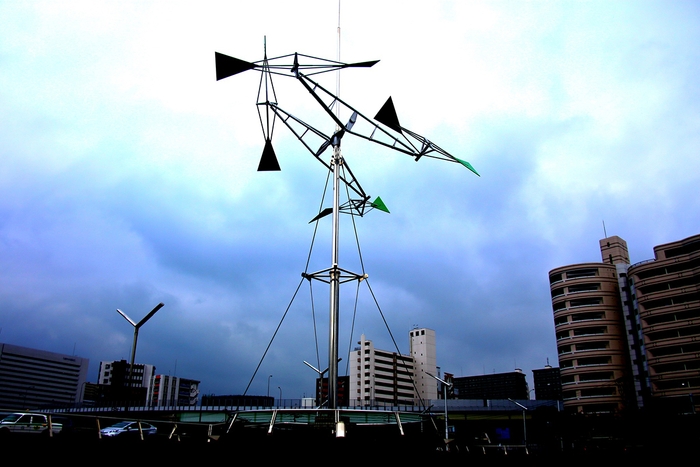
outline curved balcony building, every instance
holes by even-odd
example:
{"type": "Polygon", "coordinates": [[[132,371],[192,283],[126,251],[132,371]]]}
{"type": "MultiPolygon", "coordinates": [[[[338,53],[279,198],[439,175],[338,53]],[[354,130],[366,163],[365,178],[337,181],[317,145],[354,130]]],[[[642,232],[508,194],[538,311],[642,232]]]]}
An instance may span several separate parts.
{"type": "Polygon", "coordinates": [[[646,352],[652,395],[655,399],[675,399],[680,407],[685,406],[696,411],[700,410],[700,234],[678,241],[654,247],[655,259],[635,264],[629,268],[628,275],[633,288],[639,313],[646,352]]]}
{"type": "MultiPolygon", "coordinates": [[[[562,387],[562,396],[565,410],[586,413],[615,413],[625,408],[631,389],[628,343],[620,299],[617,268],[614,264],[598,263],[582,263],[556,268],[550,271],[549,276],[562,387]]],[[[610,256],[600,241],[604,259],[610,256]]],[[[622,255],[619,259],[625,261],[626,244],[622,255]]]]}

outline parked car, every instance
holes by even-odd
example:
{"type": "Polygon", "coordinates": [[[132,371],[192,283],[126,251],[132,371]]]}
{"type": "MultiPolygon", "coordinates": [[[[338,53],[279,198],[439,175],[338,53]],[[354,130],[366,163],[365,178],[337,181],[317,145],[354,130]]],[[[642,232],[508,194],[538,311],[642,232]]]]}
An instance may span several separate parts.
{"type": "MultiPolygon", "coordinates": [[[[14,413],[7,416],[0,421],[0,434],[18,433],[29,434],[49,434],[49,421],[47,416],[43,414],[29,413],[14,413]]],[[[51,431],[55,434],[61,433],[62,428],[62,424],[52,421],[51,426],[51,431]]]]}
{"type": "MultiPolygon", "coordinates": [[[[103,437],[139,437],[139,422],[133,421],[123,421],[114,425],[101,429],[100,432],[103,437]]],[[[149,423],[141,422],[141,431],[144,437],[155,435],[157,431],[157,428],[149,423]]]]}

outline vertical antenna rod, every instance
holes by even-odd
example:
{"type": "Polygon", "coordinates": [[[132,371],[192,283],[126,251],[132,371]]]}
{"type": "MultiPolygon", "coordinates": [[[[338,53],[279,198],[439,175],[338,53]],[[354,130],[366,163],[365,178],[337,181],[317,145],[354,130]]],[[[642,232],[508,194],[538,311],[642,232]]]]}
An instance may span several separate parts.
{"type": "MultiPolygon", "coordinates": [[[[340,16],[340,12],[341,4],[340,0],[338,2],[338,15],[337,38],[337,61],[340,62],[341,56],[341,37],[340,16]]],[[[336,96],[340,98],[340,67],[336,72],[336,96]]],[[[340,105],[336,105],[336,115],[340,120],[340,105]]],[[[337,128],[338,131],[341,128],[337,128]]]]}

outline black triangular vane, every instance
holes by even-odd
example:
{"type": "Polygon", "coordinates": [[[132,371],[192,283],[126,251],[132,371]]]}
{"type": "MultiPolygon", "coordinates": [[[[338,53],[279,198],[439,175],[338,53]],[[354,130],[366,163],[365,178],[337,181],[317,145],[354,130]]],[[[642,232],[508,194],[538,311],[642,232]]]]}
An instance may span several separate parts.
{"type": "Polygon", "coordinates": [[[392,129],[402,134],[402,131],[391,96],[386,102],[376,115],[374,119],[392,129]]]}
{"type": "Polygon", "coordinates": [[[253,63],[248,62],[216,52],[215,53],[215,57],[217,81],[222,79],[242,72],[256,67],[253,63]]]}
{"type": "Polygon", "coordinates": [[[344,68],[351,67],[371,67],[380,61],[378,60],[374,60],[376,61],[356,62],[358,63],[344,64],[343,66],[344,68]]]}
{"type": "Polygon", "coordinates": [[[264,148],[257,171],[279,171],[281,170],[276,156],[270,140],[266,139],[264,148]]]}
{"type": "Polygon", "coordinates": [[[332,208],[326,208],[320,212],[317,216],[312,219],[309,223],[312,223],[322,218],[331,214],[332,214],[333,210],[332,208]]]}

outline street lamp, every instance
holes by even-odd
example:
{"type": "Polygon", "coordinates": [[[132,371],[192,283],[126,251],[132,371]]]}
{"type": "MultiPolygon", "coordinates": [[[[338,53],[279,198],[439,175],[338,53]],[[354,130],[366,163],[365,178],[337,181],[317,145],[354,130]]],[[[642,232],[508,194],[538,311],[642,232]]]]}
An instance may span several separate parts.
{"type": "Polygon", "coordinates": [[[268,377],[267,392],[267,396],[269,399],[270,385],[270,379],[271,379],[273,375],[270,374],[268,377]]]}
{"type": "MultiPolygon", "coordinates": [[[[324,403],[326,403],[321,400],[322,399],[323,375],[330,370],[327,368],[322,371],[318,369],[312,365],[308,362],[304,360],[303,363],[315,371],[319,376],[319,380],[321,385],[321,389],[318,392],[319,400],[317,401],[320,408],[324,403]]],[[[343,359],[342,358],[338,358],[338,362],[339,362],[343,359]]]]}
{"type": "Polygon", "coordinates": [[[523,440],[525,447],[526,451],[527,449],[527,444],[526,423],[526,411],[529,409],[523,405],[510,398],[508,398],[509,401],[515,404],[521,408],[522,409],[523,417],[523,440]]]}
{"type": "Polygon", "coordinates": [[[282,404],[282,391],[280,386],[278,386],[279,392],[279,402],[281,407],[282,404]]]}
{"type": "Polygon", "coordinates": [[[134,333],[130,364],[129,375],[129,387],[132,387],[132,374],[134,365],[138,334],[140,327],[146,323],[158,310],[165,305],[161,302],[153,309],[142,319],[137,323],[130,318],[122,311],[118,309],[116,311],[126,319],[134,328],[134,333]]]}
{"type": "Polygon", "coordinates": [[[451,383],[449,383],[442,379],[435,376],[428,372],[424,372],[428,375],[443,384],[444,396],[444,407],[445,429],[445,440],[446,448],[447,450],[448,436],[448,419],[447,398],[447,389],[452,387],[454,385],[451,383]]]}

